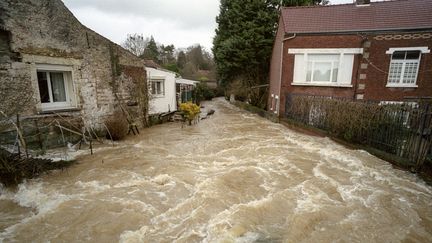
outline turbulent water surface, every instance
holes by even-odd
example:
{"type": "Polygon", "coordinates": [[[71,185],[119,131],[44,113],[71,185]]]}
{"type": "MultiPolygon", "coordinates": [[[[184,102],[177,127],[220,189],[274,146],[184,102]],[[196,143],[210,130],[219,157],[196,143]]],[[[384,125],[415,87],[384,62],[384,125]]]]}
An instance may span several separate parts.
{"type": "Polygon", "coordinates": [[[254,115],[242,111],[219,99],[206,104],[206,109],[216,109],[215,115],[193,126],[182,128],[180,123],[170,123],[142,130],[140,136],[132,137],[113,148],[99,149],[94,156],[86,155],[79,158],[79,163],[63,172],[52,173],[39,179],[25,182],[14,193],[0,188],[0,242],[116,242],[335,242],[426,242],[432,240],[432,189],[412,174],[394,169],[387,163],[363,151],[348,149],[326,138],[312,137],[298,133],[254,115]]]}

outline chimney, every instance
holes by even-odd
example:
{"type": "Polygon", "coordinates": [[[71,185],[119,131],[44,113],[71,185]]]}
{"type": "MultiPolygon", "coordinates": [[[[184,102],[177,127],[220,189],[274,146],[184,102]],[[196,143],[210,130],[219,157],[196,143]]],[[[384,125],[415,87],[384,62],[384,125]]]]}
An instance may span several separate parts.
{"type": "Polygon", "coordinates": [[[355,0],[357,6],[365,6],[370,5],[370,0],[355,0]]]}

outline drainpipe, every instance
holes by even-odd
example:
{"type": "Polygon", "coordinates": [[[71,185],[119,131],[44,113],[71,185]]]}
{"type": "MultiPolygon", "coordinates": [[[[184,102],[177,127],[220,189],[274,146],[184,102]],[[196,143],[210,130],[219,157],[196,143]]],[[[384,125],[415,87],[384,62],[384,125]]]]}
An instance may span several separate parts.
{"type": "Polygon", "coordinates": [[[280,69],[279,86],[278,98],[277,103],[276,105],[278,109],[277,110],[277,115],[281,114],[280,113],[280,108],[281,94],[282,76],[283,62],[284,46],[284,42],[288,40],[294,39],[296,37],[296,33],[295,33],[291,36],[283,39],[281,44],[282,44],[281,52],[280,69]]]}

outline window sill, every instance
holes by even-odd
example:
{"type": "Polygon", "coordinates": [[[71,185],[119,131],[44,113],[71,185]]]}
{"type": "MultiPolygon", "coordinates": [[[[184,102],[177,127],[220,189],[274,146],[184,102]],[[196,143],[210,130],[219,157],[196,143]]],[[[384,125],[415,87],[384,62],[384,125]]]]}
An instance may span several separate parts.
{"type": "Polygon", "coordinates": [[[341,84],[323,83],[314,83],[296,82],[292,82],[291,85],[294,86],[311,86],[328,87],[334,87],[349,88],[354,87],[350,84],[341,84]]]}
{"type": "Polygon", "coordinates": [[[386,87],[389,88],[416,88],[419,86],[417,85],[405,85],[391,84],[387,84],[386,87]]]}
{"type": "Polygon", "coordinates": [[[65,108],[55,108],[47,109],[43,109],[38,113],[41,114],[50,114],[66,112],[72,112],[81,111],[81,109],[80,108],[72,107],[68,108],[64,107],[65,108]]]}
{"type": "Polygon", "coordinates": [[[166,96],[164,95],[152,95],[152,98],[163,98],[166,96]]]}

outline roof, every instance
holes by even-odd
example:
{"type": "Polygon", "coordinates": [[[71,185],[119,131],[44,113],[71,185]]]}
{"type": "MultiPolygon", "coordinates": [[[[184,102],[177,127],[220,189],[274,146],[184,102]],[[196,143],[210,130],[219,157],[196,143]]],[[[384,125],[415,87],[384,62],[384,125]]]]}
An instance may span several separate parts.
{"type": "Polygon", "coordinates": [[[284,24],[285,33],[315,33],[338,32],[366,31],[383,30],[398,30],[421,29],[432,29],[432,0],[400,0],[394,1],[373,2],[368,5],[345,4],[339,5],[316,6],[298,7],[288,7],[282,9],[282,16],[284,24]]]}
{"type": "Polygon", "coordinates": [[[192,80],[180,78],[177,78],[176,81],[176,83],[183,84],[195,85],[200,82],[198,81],[192,80]]]}
{"type": "Polygon", "coordinates": [[[147,67],[153,68],[157,69],[162,67],[154,61],[150,59],[145,59],[144,61],[144,65],[147,67]]]}

